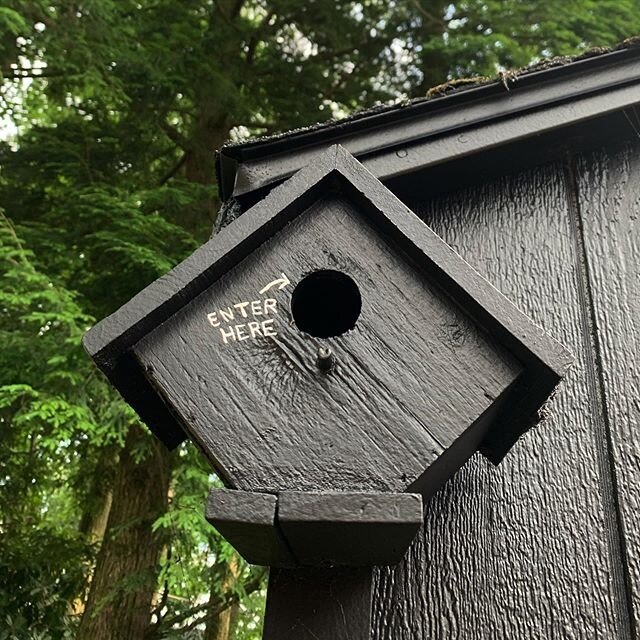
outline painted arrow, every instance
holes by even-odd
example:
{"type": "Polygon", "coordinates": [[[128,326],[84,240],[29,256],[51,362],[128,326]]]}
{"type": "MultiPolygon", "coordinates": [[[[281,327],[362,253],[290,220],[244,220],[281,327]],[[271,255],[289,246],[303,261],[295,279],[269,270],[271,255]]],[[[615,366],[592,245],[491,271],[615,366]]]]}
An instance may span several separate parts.
{"type": "Polygon", "coordinates": [[[281,277],[271,282],[264,287],[259,291],[260,295],[265,293],[278,284],[278,290],[281,290],[291,283],[287,276],[283,273],[281,273],[281,277]]]}

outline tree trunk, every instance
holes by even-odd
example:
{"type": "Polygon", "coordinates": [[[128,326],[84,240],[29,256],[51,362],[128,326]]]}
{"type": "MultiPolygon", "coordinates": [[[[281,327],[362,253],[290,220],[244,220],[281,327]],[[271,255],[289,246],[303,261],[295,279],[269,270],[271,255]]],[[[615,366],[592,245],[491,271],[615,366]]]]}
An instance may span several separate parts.
{"type": "MultiPolygon", "coordinates": [[[[101,450],[97,463],[92,473],[91,483],[85,499],[84,508],[79,525],[79,530],[88,542],[97,547],[102,543],[108,524],[108,519],[113,497],[113,487],[118,461],[119,447],[112,443],[101,450]]],[[[87,593],[90,587],[95,566],[90,564],[86,582],[82,590],[74,600],[69,603],[68,615],[80,617],[84,612],[87,593]]]]}
{"type": "MultiPolygon", "coordinates": [[[[190,138],[189,147],[186,153],[185,170],[185,177],[187,181],[207,186],[212,186],[216,184],[215,165],[215,152],[228,139],[230,124],[230,120],[227,114],[214,114],[206,113],[206,104],[190,138]]],[[[203,241],[207,239],[215,222],[220,204],[219,199],[214,195],[210,195],[184,213],[183,225],[203,241]]]]}
{"type": "Polygon", "coordinates": [[[162,542],[151,528],[154,521],[166,511],[172,456],[163,446],[154,441],[137,425],[129,430],[120,459],[106,534],[99,554],[84,613],[77,635],[77,640],[131,640],[143,638],[150,623],[151,603],[156,586],[159,567],[158,562],[162,549],[162,542]]]}
{"type": "MultiPolygon", "coordinates": [[[[239,576],[240,568],[237,555],[233,554],[228,562],[215,565],[212,569],[212,576],[210,601],[215,607],[219,606],[219,596],[217,590],[221,595],[232,591],[239,576]]],[[[231,640],[240,605],[235,602],[216,616],[209,618],[202,640],[231,640]]]]}
{"type": "Polygon", "coordinates": [[[119,447],[112,443],[101,450],[97,464],[93,472],[86,504],[79,525],[79,530],[91,544],[100,543],[104,537],[108,523],[109,514],[113,497],[113,489],[118,462],[119,447]]]}

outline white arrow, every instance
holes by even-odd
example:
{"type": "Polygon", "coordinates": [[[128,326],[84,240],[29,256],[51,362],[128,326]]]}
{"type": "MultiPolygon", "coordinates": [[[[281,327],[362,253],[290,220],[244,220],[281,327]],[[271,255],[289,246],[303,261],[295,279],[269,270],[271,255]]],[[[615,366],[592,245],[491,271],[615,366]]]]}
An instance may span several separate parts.
{"type": "Polygon", "coordinates": [[[270,290],[273,286],[279,285],[277,290],[281,290],[291,283],[287,276],[283,273],[281,273],[281,277],[271,282],[264,287],[258,293],[263,294],[270,290]]]}

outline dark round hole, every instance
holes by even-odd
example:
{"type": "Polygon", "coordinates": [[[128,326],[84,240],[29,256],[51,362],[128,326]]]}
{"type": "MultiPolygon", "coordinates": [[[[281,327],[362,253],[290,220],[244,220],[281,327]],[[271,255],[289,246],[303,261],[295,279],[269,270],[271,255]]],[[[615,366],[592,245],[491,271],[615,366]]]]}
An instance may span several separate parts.
{"type": "Polygon", "coordinates": [[[295,324],[301,330],[315,337],[325,338],[338,336],[354,328],[361,311],[362,302],[358,287],[351,277],[337,271],[329,270],[321,270],[313,273],[302,279],[295,288],[292,295],[292,313],[295,324]]]}

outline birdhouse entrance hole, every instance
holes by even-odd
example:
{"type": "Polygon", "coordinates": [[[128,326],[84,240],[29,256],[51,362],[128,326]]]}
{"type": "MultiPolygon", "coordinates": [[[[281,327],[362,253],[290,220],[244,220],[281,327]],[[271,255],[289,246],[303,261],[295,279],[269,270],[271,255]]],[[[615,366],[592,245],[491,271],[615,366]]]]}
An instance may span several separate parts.
{"type": "Polygon", "coordinates": [[[354,328],[361,311],[362,302],[358,287],[354,280],[345,274],[334,270],[321,270],[312,273],[303,278],[294,289],[292,296],[291,308],[294,321],[298,329],[318,338],[326,338],[338,336],[354,328]]]}

